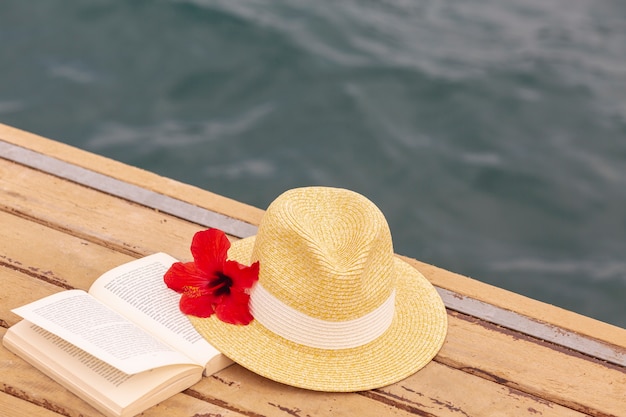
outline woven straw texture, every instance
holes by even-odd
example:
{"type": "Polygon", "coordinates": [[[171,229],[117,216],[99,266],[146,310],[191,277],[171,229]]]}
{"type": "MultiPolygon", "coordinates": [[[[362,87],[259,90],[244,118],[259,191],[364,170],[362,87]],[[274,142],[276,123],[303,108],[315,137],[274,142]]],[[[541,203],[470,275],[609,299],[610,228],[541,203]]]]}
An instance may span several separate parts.
{"type": "Polygon", "coordinates": [[[380,336],[362,346],[339,349],[322,349],[295,343],[270,331],[257,320],[246,326],[235,326],[221,322],[215,317],[204,319],[189,316],[193,325],[215,347],[239,364],[263,376],[292,386],[323,391],[356,391],[377,388],[403,379],[425,366],[439,351],[446,337],[447,321],[445,306],[434,288],[416,269],[394,256],[389,229],[382,213],[367,198],[347,190],[322,187],[310,187],[288,191],[275,200],[266,211],[257,236],[234,242],[228,256],[246,265],[259,259],[260,265],[259,283],[282,303],[311,317],[331,322],[353,320],[373,311],[387,300],[395,288],[395,309],[390,327],[380,336]]]}

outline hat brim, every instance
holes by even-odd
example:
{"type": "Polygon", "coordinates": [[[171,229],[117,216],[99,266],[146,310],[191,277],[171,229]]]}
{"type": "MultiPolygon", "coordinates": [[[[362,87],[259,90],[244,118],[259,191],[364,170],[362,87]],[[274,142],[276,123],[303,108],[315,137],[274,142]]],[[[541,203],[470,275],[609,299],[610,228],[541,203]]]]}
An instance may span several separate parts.
{"type": "MultiPolygon", "coordinates": [[[[189,317],[196,330],[217,349],[240,365],[264,377],[289,385],[319,391],[348,392],[372,389],[388,385],[410,376],[431,361],[443,345],[447,330],[447,316],[445,307],[438,293],[432,285],[418,270],[396,257],[395,264],[397,274],[395,316],[391,325],[385,333],[374,341],[355,348],[332,350],[320,349],[297,344],[273,333],[255,320],[245,326],[237,326],[222,322],[214,316],[207,318],[189,317]]],[[[234,242],[228,253],[229,258],[248,265],[256,237],[251,237],[234,242]]]]}

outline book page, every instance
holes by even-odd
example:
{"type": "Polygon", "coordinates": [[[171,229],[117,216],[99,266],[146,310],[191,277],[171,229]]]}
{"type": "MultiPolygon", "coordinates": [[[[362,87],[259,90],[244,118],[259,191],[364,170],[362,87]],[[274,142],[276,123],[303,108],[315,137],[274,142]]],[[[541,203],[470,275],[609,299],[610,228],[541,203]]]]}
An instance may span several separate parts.
{"type": "Polygon", "coordinates": [[[70,343],[128,374],[132,374],[167,365],[194,363],[188,357],[144,331],[135,324],[109,308],[82,290],[70,290],[57,293],[13,310],[12,311],[34,324],[60,337],[70,343]]]}
{"type": "MultiPolygon", "coordinates": [[[[96,280],[90,289],[90,293],[123,314],[167,343],[183,352],[188,356],[204,366],[213,358],[221,354],[198,333],[185,315],[180,311],[179,306],[180,295],[166,286],[163,280],[163,276],[176,259],[164,253],[157,253],[125,264],[108,271],[96,280]]],[[[226,362],[222,367],[230,364],[226,362]]]]}

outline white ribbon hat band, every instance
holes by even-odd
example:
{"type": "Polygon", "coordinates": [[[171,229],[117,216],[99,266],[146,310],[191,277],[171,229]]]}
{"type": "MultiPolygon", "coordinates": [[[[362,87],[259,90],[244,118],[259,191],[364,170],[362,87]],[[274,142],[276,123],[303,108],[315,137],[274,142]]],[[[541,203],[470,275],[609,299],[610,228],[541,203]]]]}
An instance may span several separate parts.
{"type": "Polygon", "coordinates": [[[395,289],[384,303],[373,311],[357,319],[336,322],[318,319],[307,315],[287,305],[267,291],[261,284],[257,283],[251,290],[250,307],[252,315],[265,327],[269,330],[295,343],[322,349],[341,349],[361,346],[374,340],[380,336],[386,331],[393,321],[395,304],[395,289]]]}

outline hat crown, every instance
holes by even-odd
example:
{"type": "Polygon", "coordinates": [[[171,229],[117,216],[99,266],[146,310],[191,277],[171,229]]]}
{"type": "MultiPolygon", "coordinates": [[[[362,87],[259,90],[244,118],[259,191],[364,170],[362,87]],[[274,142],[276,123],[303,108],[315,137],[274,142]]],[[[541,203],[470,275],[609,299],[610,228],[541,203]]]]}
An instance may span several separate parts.
{"type": "Polygon", "coordinates": [[[260,225],[252,255],[252,261],[260,261],[259,283],[272,295],[287,305],[311,317],[329,321],[345,321],[359,318],[381,306],[390,296],[395,286],[393,246],[390,231],[384,216],[373,203],[361,195],[348,190],[322,187],[308,187],[288,191],[277,198],[268,208],[260,225]]]}

